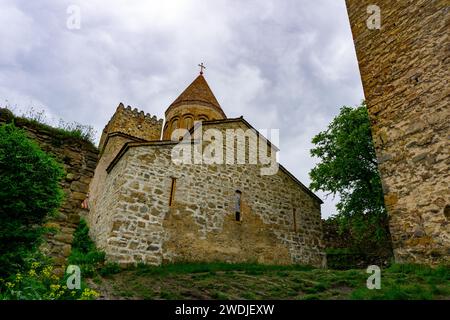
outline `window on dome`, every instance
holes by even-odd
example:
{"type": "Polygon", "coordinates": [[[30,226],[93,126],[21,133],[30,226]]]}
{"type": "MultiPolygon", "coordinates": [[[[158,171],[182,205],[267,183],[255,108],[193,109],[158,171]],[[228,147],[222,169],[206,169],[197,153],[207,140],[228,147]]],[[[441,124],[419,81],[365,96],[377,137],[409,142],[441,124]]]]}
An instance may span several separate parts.
{"type": "Polygon", "coordinates": [[[192,125],[193,127],[193,118],[189,116],[190,117],[186,117],[184,120],[185,124],[185,128],[188,130],[191,129],[192,125]]]}
{"type": "Polygon", "coordinates": [[[172,128],[172,131],[178,128],[178,119],[174,119],[176,120],[173,120],[171,130],[172,128]]]}

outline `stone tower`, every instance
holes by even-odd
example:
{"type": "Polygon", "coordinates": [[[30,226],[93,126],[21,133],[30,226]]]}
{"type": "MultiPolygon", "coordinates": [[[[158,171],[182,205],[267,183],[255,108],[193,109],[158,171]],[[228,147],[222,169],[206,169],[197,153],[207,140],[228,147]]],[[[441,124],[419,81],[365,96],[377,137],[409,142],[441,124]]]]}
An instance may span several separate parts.
{"type": "Polygon", "coordinates": [[[156,116],[152,116],[141,111],[136,108],[132,109],[130,106],[125,107],[121,102],[110,120],[103,130],[99,146],[100,152],[106,144],[107,138],[114,133],[121,133],[137,139],[148,141],[156,140],[160,140],[162,124],[162,119],[158,120],[156,116]]]}
{"type": "Polygon", "coordinates": [[[450,179],[449,158],[450,109],[449,104],[450,54],[448,40],[449,21],[448,16],[449,8],[448,1],[440,0],[435,1],[347,0],[346,2],[368,108],[382,182],[386,206],[388,211],[395,258],[397,262],[427,263],[431,264],[448,262],[450,255],[450,200],[449,183],[450,179]],[[372,4],[376,4],[381,23],[379,28],[369,28],[372,4]]]}
{"type": "Polygon", "coordinates": [[[180,128],[189,130],[193,126],[194,121],[226,119],[226,116],[217,100],[211,90],[203,75],[201,73],[180,95],[166,110],[165,115],[166,122],[164,127],[163,138],[165,140],[170,140],[172,132],[176,129],[180,128]]]}
{"type": "Polygon", "coordinates": [[[99,145],[100,158],[96,168],[93,180],[91,182],[89,190],[89,203],[92,207],[103,192],[103,183],[106,176],[106,168],[127,142],[145,142],[149,141],[160,140],[162,129],[163,120],[145,113],[135,108],[127,107],[120,103],[111,119],[105,127],[102,133],[99,145]]]}

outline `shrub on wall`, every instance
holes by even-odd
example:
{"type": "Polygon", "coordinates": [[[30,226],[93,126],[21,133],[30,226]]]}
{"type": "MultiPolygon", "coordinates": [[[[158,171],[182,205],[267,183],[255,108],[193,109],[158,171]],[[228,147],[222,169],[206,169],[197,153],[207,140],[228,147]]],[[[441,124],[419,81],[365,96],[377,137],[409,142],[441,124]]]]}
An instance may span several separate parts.
{"type": "Polygon", "coordinates": [[[75,232],[73,241],[71,254],[68,259],[69,264],[78,265],[81,269],[82,275],[86,277],[92,277],[96,272],[99,269],[104,265],[105,259],[105,253],[97,249],[94,242],[90,239],[89,234],[89,229],[87,224],[82,218],[75,232]]]}
{"type": "Polygon", "coordinates": [[[0,276],[4,276],[15,272],[20,265],[22,265],[24,256],[36,247],[43,229],[41,225],[46,216],[53,213],[59,208],[63,198],[63,192],[59,183],[64,174],[62,167],[49,155],[42,151],[36,143],[28,138],[24,132],[11,124],[0,126],[0,276]]]}
{"type": "Polygon", "coordinates": [[[74,234],[71,254],[68,259],[69,264],[80,266],[82,277],[97,277],[98,275],[107,276],[120,272],[121,270],[120,266],[116,263],[105,261],[105,253],[97,248],[92,240],[89,236],[89,228],[85,220],[81,219],[79,224],[74,234]]]}
{"type": "MultiPolygon", "coordinates": [[[[364,268],[372,264],[380,266],[388,266],[393,258],[391,242],[387,239],[381,241],[371,237],[361,240],[357,238],[351,224],[345,223],[341,223],[339,216],[333,216],[323,221],[322,219],[323,235],[326,248],[327,260],[327,264],[328,268],[346,270],[344,269],[364,268]]],[[[387,229],[387,225],[384,227],[387,229]]]]}

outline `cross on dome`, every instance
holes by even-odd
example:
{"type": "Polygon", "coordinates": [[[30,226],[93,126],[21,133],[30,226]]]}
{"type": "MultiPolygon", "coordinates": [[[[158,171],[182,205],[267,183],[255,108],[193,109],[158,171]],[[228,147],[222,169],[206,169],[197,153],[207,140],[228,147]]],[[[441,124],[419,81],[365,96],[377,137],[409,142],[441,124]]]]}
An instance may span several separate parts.
{"type": "Polygon", "coordinates": [[[207,69],[206,68],[203,63],[203,62],[200,64],[197,65],[200,67],[200,75],[203,75],[203,69],[207,69]]]}

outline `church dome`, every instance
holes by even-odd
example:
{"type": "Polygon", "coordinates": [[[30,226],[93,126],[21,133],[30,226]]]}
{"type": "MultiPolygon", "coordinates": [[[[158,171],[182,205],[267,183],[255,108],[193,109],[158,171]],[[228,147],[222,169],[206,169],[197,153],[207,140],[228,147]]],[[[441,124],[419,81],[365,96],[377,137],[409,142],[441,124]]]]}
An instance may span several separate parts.
{"type": "Polygon", "coordinates": [[[172,132],[176,129],[182,128],[187,130],[191,129],[195,121],[226,119],[226,116],[201,72],[200,74],[180,95],[167,109],[165,113],[165,117],[166,121],[163,132],[163,140],[171,140],[172,132]]]}

